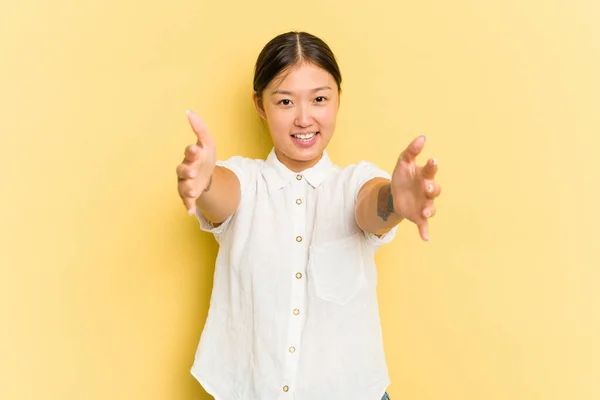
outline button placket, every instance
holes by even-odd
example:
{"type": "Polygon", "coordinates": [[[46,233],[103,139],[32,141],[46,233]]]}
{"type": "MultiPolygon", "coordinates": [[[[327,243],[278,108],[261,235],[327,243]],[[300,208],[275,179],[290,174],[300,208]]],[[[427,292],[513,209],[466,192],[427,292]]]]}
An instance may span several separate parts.
{"type": "MultiPolygon", "coordinates": [[[[297,174],[296,179],[291,186],[291,200],[288,205],[292,219],[292,228],[295,236],[290,256],[292,272],[291,297],[292,310],[289,315],[289,324],[288,335],[285,347],[285,362],[282,386],[285,392],[291,392],[295,379],[298,366],[298,355],[303,324],[303,319],[299,310],[304,307],[306,291],[306,280],[304,274],[308,258],[308,244],[306,240],[306,209],[304,200],[308,191],[308,184],[301,174],[297,174]]],[[[281,396],[286,396],[283,392],[281,396]]]]}

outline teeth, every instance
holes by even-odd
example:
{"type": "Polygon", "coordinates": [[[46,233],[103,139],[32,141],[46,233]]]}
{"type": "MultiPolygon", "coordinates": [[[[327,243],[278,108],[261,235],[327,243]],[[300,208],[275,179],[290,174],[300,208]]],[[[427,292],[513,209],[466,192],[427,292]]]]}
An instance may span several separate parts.
{"type": "Polygon", "coordinates": [[[313,132],[313,133],[304,134],[298,135],[294,135],[295,137],[303,140],[307,140],[312,138],[317,134],[313,132]]]}

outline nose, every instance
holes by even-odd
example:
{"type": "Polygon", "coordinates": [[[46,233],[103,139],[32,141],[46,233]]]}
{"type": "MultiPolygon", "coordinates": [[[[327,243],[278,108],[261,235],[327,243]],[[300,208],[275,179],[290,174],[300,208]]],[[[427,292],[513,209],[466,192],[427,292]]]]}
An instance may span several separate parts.
{"type": "Polygon", "coordinates": [[[301,106],[297,108],[297,113],[295,121],[294,121],[296,126],[303,128],[307,127],[311,125],[312,125],[313,119],[310,111],[310,107],[305,106],[301,106]]]}

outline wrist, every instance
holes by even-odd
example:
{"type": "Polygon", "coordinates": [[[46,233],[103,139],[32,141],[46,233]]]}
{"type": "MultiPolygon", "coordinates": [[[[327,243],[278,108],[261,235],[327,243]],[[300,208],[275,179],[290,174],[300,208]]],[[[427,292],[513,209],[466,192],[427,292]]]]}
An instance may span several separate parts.
{"type": "Polygon", "coordinates": [[[213,177],[213,173],[211,173],[208,183],[206,187],[203,191],[203,193],[208,192],[210,190],[212,183],[213,177]]]}

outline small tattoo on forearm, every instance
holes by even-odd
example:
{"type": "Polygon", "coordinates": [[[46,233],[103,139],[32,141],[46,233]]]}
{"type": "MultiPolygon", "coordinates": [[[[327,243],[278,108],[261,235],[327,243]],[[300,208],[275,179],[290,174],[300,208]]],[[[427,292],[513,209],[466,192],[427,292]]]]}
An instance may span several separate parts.
{"type": "Polygon", "coordinates": [[[377,214],[383,221],[387,221],[389,216],[394,212],[393,197],[391,191],[391,184],[386,184],[380,188],[378,193],[377,210],[377,214]]]}

